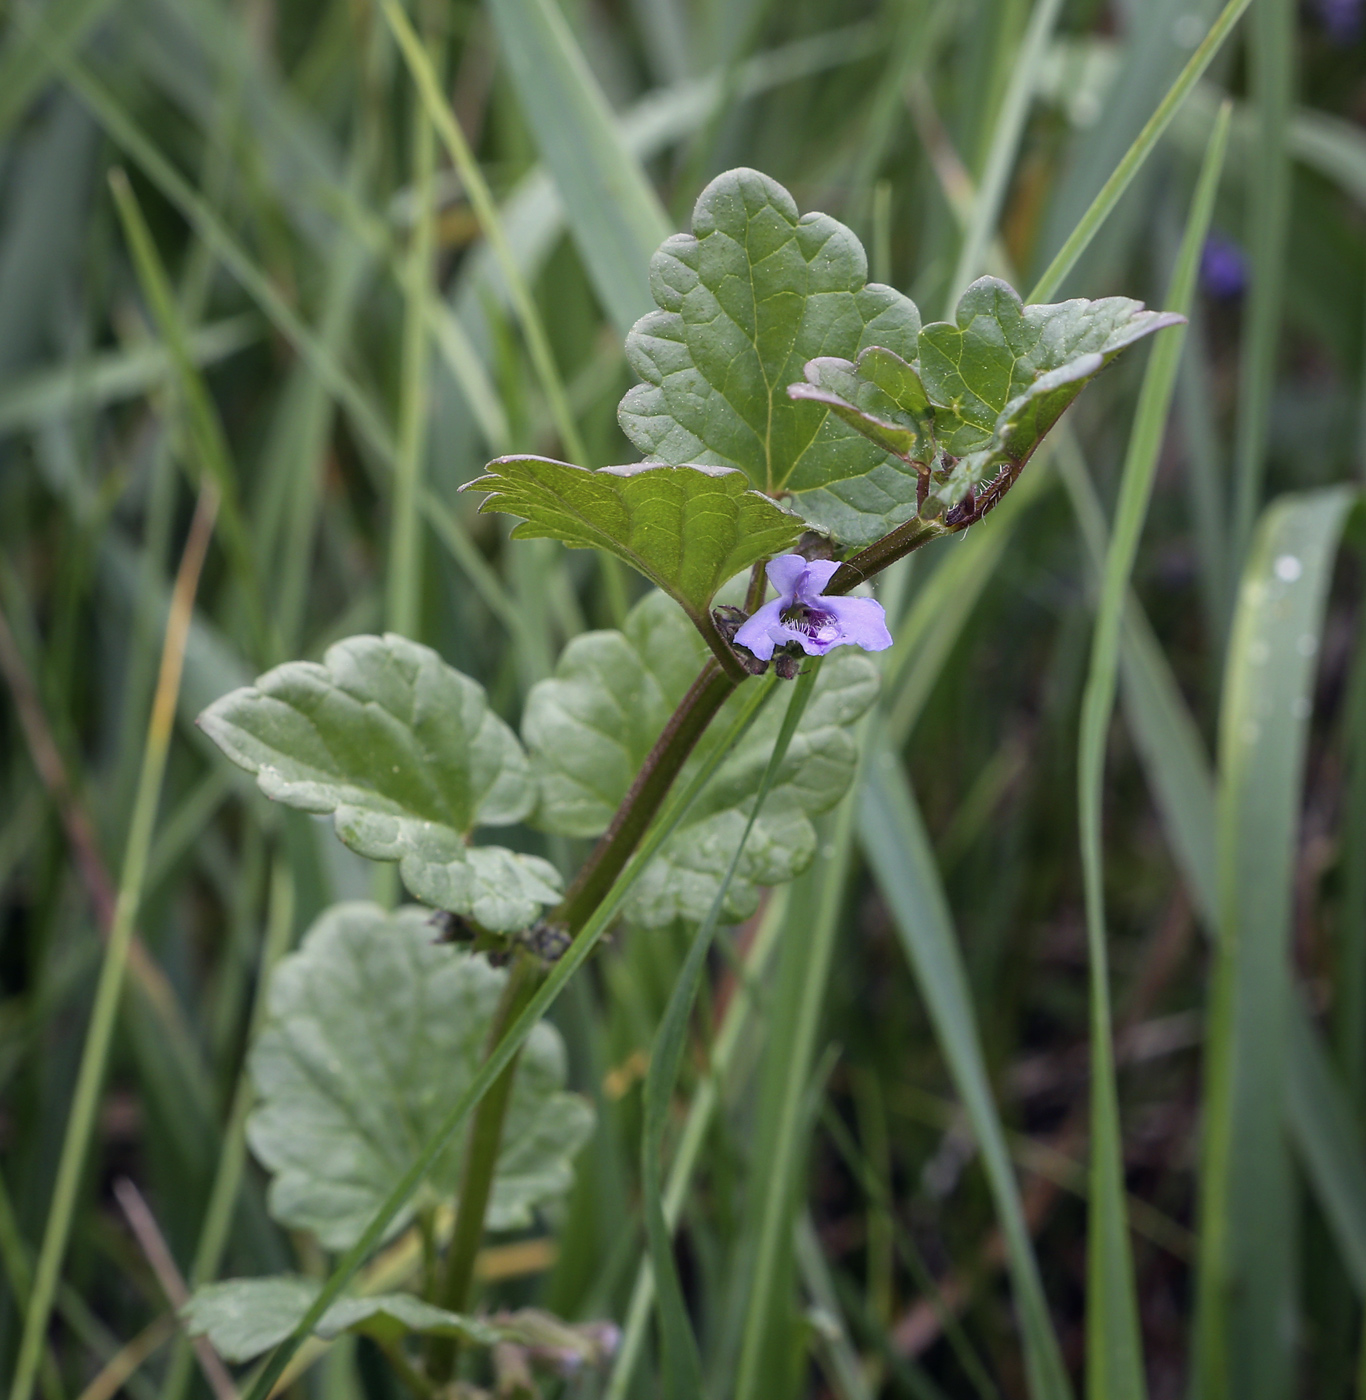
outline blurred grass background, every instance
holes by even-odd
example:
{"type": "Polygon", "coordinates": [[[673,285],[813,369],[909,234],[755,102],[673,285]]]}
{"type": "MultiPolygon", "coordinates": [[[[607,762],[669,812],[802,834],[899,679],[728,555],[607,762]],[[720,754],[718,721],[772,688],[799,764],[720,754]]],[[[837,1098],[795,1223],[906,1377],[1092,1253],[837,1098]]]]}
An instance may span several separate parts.
{"type": "MultiPolygon", "coordinates": [[[[271,665],[361,630],[401,629],[482,682],[509,721],[569,636],[620,620],[640,581],[545,541],[517,543],[455,490],[496,453],[537,451],[597,466],[631,459],[614,410],[629,381],[621,336],[649,304],[642,250],[682,226],[703,183],[728,165],[755,165],[860,233],[875,277],[906,289],[933,320],[968,276],[1010,268],[1024,291],[1049,264],[1216,17],[1199,0],[901,0],[880,5],[767,0],[417,0],[410,16],[470,152],[454,163],[377,6],[358,0],[10,0],[0,61],[0,1375],[13,1370],[118,885],[129,883],[134,806],[172,586],[205,473],[223,497],[185,646],[178,710],[137,907],[136,936],[39,1376],[43,1396],[178,1398],[205,1384],[172,1334],[167,1296],[113,1189],[132,1179],[189,1279],[325,1267],[313,1246],[274,1227],[242,1139],[244,1046],[267,967],[333,899],[397,894],[317,822],[270,806],[192,728],[202,706],[271,665]],[[122,218],[108,178],[126,171],[122,218]]],[[[1121,702],[1109,734],[1103,845],[1123,1156],[1149,1394],[1332,1396],[1358,1395],[1366,1263],[1366,626],[1358,555],[1334,552],[1346,498],[1321,493],[1366,476],[1366,8],[1352,0],[1255,0],[1087,251],[1052,295],[1164,297],[1220,97],[1233,98],[1230,141],[1123,633],[1121,702]],[[1323,585],[1326,607],[1234,629],[1240,579],[1274,590],[1289,558],[1323,585]],[[1273,691],[1289,707],[1244,754],[1236,739],[1273,691]],[[1293,502],[1254,539],[1263,506],[1287,492],[1293,502]]],[[[716,1394],[927,1397],[1061,1395],[1081,1383],[1086,1311],[1088,996],[1075,756],[1101,564],[1146,351],[1091,387],[1008,508],[920,556],[883,594],[900,625],[872,747],[891,756],[829,828],[823,859],[730,942],[757,978],[719,957],[680,1098],[678,1160],[693,1165],[678,1253],[716,1394]],[[1040,1279],[1062,1363],[1050,1390],[1025,1371],[1054,1344],[1029,1279],[1040,1279]],[[777,1112],[799,1070],[798,1118],[777,1112]]],[[[684,932],[619,937],[557,1007],[579,1087],[601,1115],[564,1216],[486,1259],[487,1298],[540,1302],[571,1318],[626,1317],[643,1250],[637,1175],[644,1061],[687,942],[684,932]]],[[[397,1394],[369,1346],[344,1344],[296,1383],[299,1394],[397,1394]]],[[[649,1330],[635,1328],[611,1391],[652,1395],[649,1330]]],[[[604,1394],[608,1379],[585,1375],[563,1393],[604,1394]]]]}

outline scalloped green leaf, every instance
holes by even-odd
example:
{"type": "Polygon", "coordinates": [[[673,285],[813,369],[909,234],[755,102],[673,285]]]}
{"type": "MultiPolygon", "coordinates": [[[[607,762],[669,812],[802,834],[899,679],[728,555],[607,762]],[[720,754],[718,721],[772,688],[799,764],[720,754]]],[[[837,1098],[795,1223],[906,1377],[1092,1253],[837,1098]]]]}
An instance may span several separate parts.
{"type": "Polygon", "coordinates": [[[535,803],[535,788],[526,755],[512,730],[488,709],[484,690],[426,647],[391,634],[350,638],[329,648],[322,663],[286,663],[215,702],[200,716],[199,725],[233,761],[254,775],[265,796],[308,812],[333,814],[336,832],[345,845],[371,859],[398,862],[403,883],[417,899],[473,919],[492,931],[526,928],[561,893],[558,872],[546,861],[499,847],[466,844],[474,827],[508,825],[524,818],[535,803]]]}
{"type": "MultiPolygon", "coordinates": [[[[391,914],[370,903],[351,903],[329,908],[310,929],[299,950],[282,961],[271,979],[268,1016],[248,1060],[258,1099],[247,1128],[251,1149],[272,1175],[267,1204],[274,1218],[287,1226],[309,1230],[330,1250],[352,1245],[471,1080],[482,1061],[506,973],[480,957],[438,942],[426,911],[410,906],[391,914]]],[[[564,1045],[554,1027],[544,1021],[534,1030],[521,1055],[487,1217],[494,1231],[526,1227],[536,1206],[563,1194],[572,1182],[572,1156],[591,1130],[593,1112],[582,1098],[562,1091],[566,1072],[564,1045]]],[[[421,1207],[449,1202],[457,1191],[465,1136],[457,1134],[389,1233],[399,1230],[421,1207]]]]}
{"type": "Polygon", "coordinates": [[[857,236],[833,218],[816,212],[800,216],[789,192],[754,169],[735,169],[706,186],[695,207],[691,234],[676,235],[663,243],[651,262],[651,289],[660,310],[641,319],[626,338],[626,357],[643,382],[626,393],[618,417],[627,435],[651,461],[736,466],[770,496],[789,492],[805,520],[854,544],[871,540],[914,513],[915,475],[816,402],[793,402],[785,392],[809,360],[827,355],[852,359],[870,345],[885,345],[906,361],[915,359],[921,317],[913,302],[892,288],[867,282],[867,259],[857,236]]]}
{"type": "Polygon", "coordinates": [[[577,548],[597,547],[617,555],[681,604],[692,619],[702,618],[722,584],[758,561],[789,550],[801,536],[802,522],[750,487],[748,478],[737,469],[702,465],[645,464],[589,470],[540,457],[515,455],[490,462],[487,474],[461,488],[491,492],[479,509],[523,516],[525,522],[513,528],[513,538],[550,537],[577,548]]]}
{"type": "Polygon", "coordinates": [[[973,283],[958,301],[954,322],[933,322],[920,330],[918,359],[912,365],[890,351],[866,351],[857,361],[818,359],[806,366],[804,380],[788,387],[795,400],[821,402],[878,446],[928,465],[938,449],[957,460],[931,493],[946,505],[956,505],[970,489],[1006,466],[1021,468],[1084,386],[1124,349],[1151,333],[1184,320],[1179,314],[1145,310],[1143,303],[1120,297],[1025,306],[1016,292],[1002,280],[986,276],[973,283]]]}
{"type": "MultiPolygon", "coordinates": [[[[212,1283],[197,1290],[180,1312],[190,1336],[206,1336],[219,1355],[231,1363],[247,1362],[275,1346],[295,1329],[319,1293],[322,1281],[291,1274],[271,1277],[234,1279],[212,1283]]],[[[503,1331],[482,1321],[435,1307],[410,1294],[394,1293],[362,1297],[343,1297],[327,1309],[313,1331],[326,1341],[346,1332],[364,1333],[387,1343],[409,1334],[452,1336],[477,1346],[491,1346],[501,1340],[503,1331]]]]}
{"type": "MultiPolygon", "coordinates": [[[[564,651],[553,677],[536,684],[528,696],[522,731],[540,784],[540,802],[531,823],[564,835],[591,837],[601,833],[706,654],[702,641],[660,593],[644,598],[629,614],[624,631],[597,631],[575,638],[564,651]]],[[[793,879],[814,857],[816,837],[811,818],[836,804],[853,778],[857,750],[849,728],[877,696],[878,674],[872,662],[855,648],[838,648],[825,659],[810,702],[747,843],[728,896],[725,918],[735,922],[756,909],[760,888],[793,879]]],[[[705,917],[740,839],[782,720],[782,706],[766,707],[639,881],[626,906],[627,917],[645,926],[705,917]]],[[[679,779],[681,784],[727,730],[733,699],[709,729],[679,779]]]]}

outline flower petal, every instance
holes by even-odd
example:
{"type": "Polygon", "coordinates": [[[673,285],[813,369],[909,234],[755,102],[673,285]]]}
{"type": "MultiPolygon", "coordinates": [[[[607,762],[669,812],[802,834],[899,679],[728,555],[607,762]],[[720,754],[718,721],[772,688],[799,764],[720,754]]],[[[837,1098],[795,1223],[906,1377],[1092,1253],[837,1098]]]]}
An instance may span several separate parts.
{"type": "MultiPolygon", "coordinates": [[[[747,649],[760,660],[771,660],[775,643],[773,633],[775,629],[782,628],[781,613],[791,600],[780,597],[762,606],[737,630],[733,641],[747,649]]],[[[783,628],[784,634],[792,629],[783,628]]]]}
{"type": "Polygon", "coordinates": [[[893,640],[886,624],[885,609],[875,599],[863,597],[831,597],[821,599],[820,607],[837,620],[841,631],[840,641],[832,645],[853,644],[869,651],[879,651],[891,647],[893,640]]]}
{"type": "Polygon", "coordinates": [[[810,566],[802,556],[795,554],[789,554],[775,557],[768,563],[766,572],[769,581],[778,591],[781,596],[789,605],[795,596],[803,577],[810,566]]]}
{"type": "Polygon", "coordinates": [[[804,575],[798,586],[798,595],[802,601],[818,606],[823,605],[824,600],[821,596],[825,587],[840,567],[839,561],[829,560],[815,560],[806,564],[804,575]]]}
{"type": "Polygon", "coordinates": [[[827,634],[812,634],[784,623],[772,629],[775,639],[780,642],[796,642],[808,656],[823,656],[834,647],[843,644],[845,639],[839,631],[832,628],[827,630],[827,634]]]}

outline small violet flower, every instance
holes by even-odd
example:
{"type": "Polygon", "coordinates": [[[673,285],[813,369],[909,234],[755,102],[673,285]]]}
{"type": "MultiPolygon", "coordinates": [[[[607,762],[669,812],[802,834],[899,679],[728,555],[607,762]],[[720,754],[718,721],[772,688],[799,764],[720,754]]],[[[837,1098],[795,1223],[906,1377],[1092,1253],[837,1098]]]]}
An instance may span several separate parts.
{"type": "Polygon", "coordinates": [[[1202,250],[1200,268],[1200,280],[1205,292],[1216,300],[1228,301],[1240,296],[1246,288],[1248,277],[1247,261],[1241,249],[1231,240],[1213,232],[1206,241],[1202,250]]]}
{"type": "Polygon", "coordinates": [[[759,608],[736,632],[734,640],[763,661],[771,660],[776,646],[795,641],[807,655],[821,656],[838,646],[852,644],[874,652],[892,646],[883,608],[875,599],[860,597],[825,597],[822,592],[840,566],[838,562],[826,560],[808,561],[797,554],[775,557],[767,566],[767,578],[778,590],[780,596],[759,608]]]}
{"type": "Polygon", "coordinates": [[[1363,27],[1362,0],[1318,0],[1316,7],[1319,13],[1319,17],[1330,43],[1340,47],[1350,46],[1358,39],[1363,27]]]}

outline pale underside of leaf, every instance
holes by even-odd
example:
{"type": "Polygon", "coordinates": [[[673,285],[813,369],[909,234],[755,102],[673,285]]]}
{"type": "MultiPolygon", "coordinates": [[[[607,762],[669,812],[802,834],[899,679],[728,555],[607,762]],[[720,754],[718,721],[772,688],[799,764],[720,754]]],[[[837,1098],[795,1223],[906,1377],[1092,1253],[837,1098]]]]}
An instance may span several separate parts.
{"type": "MultiPolygon", "coordinates": [[[[541,802],[531,822],[556,833],[590,838],[604,830],[638,768],[706,655],[700,640],[660,594],[652,594],[634,608],[623,631],[585,633],[566,648],[554,677],[535,686],[528,698],[523,731],[541,787],[541,802]]],[[[824,663],[813,697],[749,839],[728,896],[726,919],[745,918],[757,905],[759,888],[793,879],[815,855],[815,833],[810,817],[835,805],[852,779],[857,754],[849,727],[876,697],[877,673],[871,662],[854,648],[834,650],[824,663]]],[[[647,926],[706,916],[745,824],[781,722],[781,707],[770,707],[757,721],[639,881],[627,908],[628,917],[647,926]]],[[[685,784],[691,766],[703,761],[715,736],[727,730],[724,710],[679,778],[685,784]]]]}
{"type": "Polygon", "coordinates": [[[718,589],[728,580],[760,560],[789,550],[800,537],[802,522],[750,487],[749,479],[738,470],[713,466],[649,464],[592,471],[539,457],[504,457],[489,464],[488,473],[464,488],[491,492],[480,507],[525,517],[512,533],[514,538],[550,537],[577,548],[596,547],[618,555],[679,602],[693,619],[704,614],[718,589]]]}
{"type": "Polygon", "coordinates": [[[914,511],[915,475],[816,403],[794,403],[785,392],[808,360],[822,356],[854,357],[867,346],[886,345],[907,361],[915,357],[920,318],[914,303],[891,288],[867,282],[866,256],[854,233],[825,214],[800,215],[784,187],[751,169],[723,173],[702,192],[694,211],[693,232],[667,239],[651,262],[651,289],[660,310],[641,319],[627,337],[626,357],[644,382],[627,392],[618,413],[624,431],[649,459],[674,464],[695,463],[739,467],[761,491],[791,494],[804,519],[854,544],[871,540],[914,511]],[[839,490],[870,475],[879,478],[873,491],[839,490]]]}
{"type": "MultiPolygon", "coordinates": [[[[217,1353],[230,1363],[246,1362],[275,1346],[294,1330],[321,1289],[319,1280],[290,1275],[272,1277],[225,1280],[198,1289],[181,1313],[191,1336],[206,1336],[217,1353]]],[[[326,1340],[353,1330],[387,1342],[412,1333],[452,1336],[476,1345],[491,1346],[501,1339],[502,1331],[481,1321],[441,1309],[408,1294],[396,1293],[340,1299],[327,1309],[313,1331],[326,1340]]]]}
{"type": "Polygon", "coordinates": [[[420,900],[471,918],[495,932],[524,928],[561,892],[558,873],[547,861],[492,846],[469,846],[466,838],[477,825],[507,825],[523,818],[535,803],[535,790],[527,759],[511,729],[488,709],[482,687],[448,665],[433,650],[392,634],[350,638],[329,648],[322,664],[293,661],[213,703],[200,718],[200,725],[234,762],[254,774],[265,796],[312,813],[332,813],[338,837],[350,848],[373,860],[398,861],[405,886],[420,900]]]}
{"type": "MultiPolygon", "coordinates": [[[[271,983],[269,1017],[250,1055],[250,1071],[260,1100],[247,1125],[251,1148],[273,1176],[267,1202],[280,1223],[312,1231],[327,1249],[351,1245],[479,1068],[506,975],[480,958],[437,942],[426,911],[411,906],[390,914],[370,903],[336,905],[321,916],[296,952],[281,963],[271,983]]],[[[584,1101],[563,1091],[566,1057],[557,1031],[544,1023],[533,1032],[520,1061],[488,1214],[490,1229],[524,1228],[536,1206],[563,1193],[571,1183],[572,1155],[591,1129],[592,1113],[584,1101]]],[[[457,1190],[464,1140],[457,1134],[392,1232],[422,1206],[450,1200],[457,1190]]]]}

